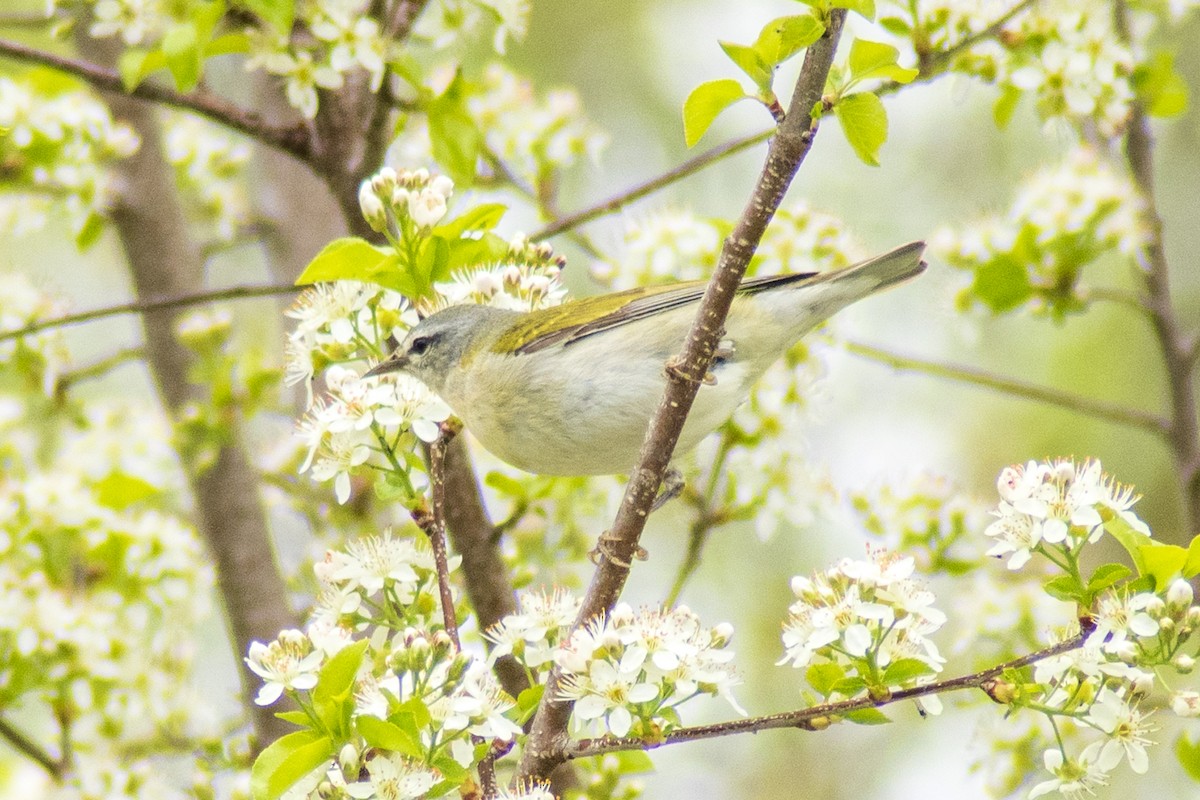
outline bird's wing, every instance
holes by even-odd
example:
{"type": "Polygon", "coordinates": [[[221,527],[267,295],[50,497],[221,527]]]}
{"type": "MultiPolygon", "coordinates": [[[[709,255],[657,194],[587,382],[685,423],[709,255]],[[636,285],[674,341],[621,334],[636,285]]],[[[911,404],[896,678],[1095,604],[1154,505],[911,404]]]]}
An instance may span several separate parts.
{"type": "MultiPolygon", "coordinates": [[[[560,344],[565,346],[587,337],[699,301],[705,290],[707,281],[691,281],[683,283],[637,288],[617,293],[586,298],[526,315],[499,337],[493,349],[498,352],[530,353],[560,344]]],[[[818,273],[795,273],[754,278],[743,282],[738,294],[754,294],[768,289],[809,280],[818,273]]]]}

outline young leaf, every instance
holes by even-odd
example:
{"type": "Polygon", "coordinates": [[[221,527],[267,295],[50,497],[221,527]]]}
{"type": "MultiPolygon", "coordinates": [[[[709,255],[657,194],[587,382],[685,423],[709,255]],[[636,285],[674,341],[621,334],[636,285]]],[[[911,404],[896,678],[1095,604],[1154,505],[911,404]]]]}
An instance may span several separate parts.
{"type": "Polygon", "coordinates": [[[861,39],[854,39],[848,60],[851,77],[855,80],[866,80],[870,79],[891,80],[901,83],[908,83],[917,76],[919,70],[901,67],[896,63],[900,53],[896,48],[885,43],[879,43],[861,39]]]}
{"type": "Polygon", "coordinates": [[[296,281],[296,285],[305,285],[324,281],[345,280],[355,280],[374,283],[410,296],[416,296],[414,278],[403,271],[395,254],[389,250],[377,247],[358,237],[343,237],[328,244],[308,265],[296,281]]]}
{"type": "Polygon", "coordinates": [[[835,685],[845,677],[845,671],[841,666],[835,663],[823,663],[809,666],[805,674],[806,680],[814,690],[824,697],[829,697],[835,685]]]}
{"type": "Polygon", "coordinates": [[[1000,314],[1020,306],[1032,296],[1033,290],[1025,264],[1014,258],[1006,255],[995,259],[976,270],[970,292],[994,312],[1000,314]]]}
{"type": "Polygon", "coordinates": [[[1180,763],[1191,778],[1195,781],[1200,782],[1200,740],[1193,743],[1187,735],[1181,733],[1176,741],[1175,752],[1180,763]]]}
{"type": "Polygon", "coordinates": [[[202,73],[203,65],[203,55],[201,43],[195,23],[189,21],[172,26],[163,37],[161,45],[167,66],[174,80],[177,89],[181,92],[188,92],[195,88],[202,73]]]}
{"type": "Polygon", "coordinates": [[[1087,592],[1093,595],[1132,575],[1132,571],[1124,564],[1110,563],[1099,566],[1093,573],[1087,584],[1087,592]]]}
{"type": "Polygon", "coordinates": [[[1003,130],[1010,122],[1017,106],[1022,96],[1022,90],[1010,85],[1005,85],[993,108],[993,119],[997,128],[1003,130]]]}
{"type": "Polygon", "coordinates": [[[1042,587],[1046,593],[1055,598],[1067,602],[1083,603],[1086,599],[1086,592],[1075,577],[1070,575],[1060,575],[1045,582],[1042,587]]]}
{"type": "Polygon", "coordinates": [[[868,20],[873,20],[876,13],[875,0],[835,0],[834,5],[837,7],[841,7],[859,14],[868,20]]]}
{"type": "Polygon", "coordinates": [[[292,710],[290,711],[279,712],[274,715],[280,719],[302,727],[307,727],[311,724],[311,719],[305,712],[301,711],[292,710]]]}
{"type": "Polygon", "coordinates": [[[816,42],[824,34],[825,26],[814,16],[808,13],[777,18],[763,27],[753,47],[763,62],[772,66],[776,66],[787,60],[801,50],[816,42]]]}
{"type": "Polygon", "coordinates": [[[166,60],[162,50],[158,48],[149,51],[137,48],[131,48],[124,51],[118,59],[118,71],[121,76],[123,86],[126,91],[131,91],[135,88],[149,75],[158,70],[166,67],[166,60]]]}
{"type": "Polygon", "coordinates": [[[458,238],[468,231],[487,231],[497,226],[507,210],[507,206],[497,203],[485,203],[474,207],[463,214],[448,222],[437,226],[432,229],[432,234],[448,240],[458,238]]]}
{"type": "Polygon", "coordinates": [[[312,703],[317,715],[330,731],[340,738],[349,733],[348,726],[354,705],[352,695],[355,678],[361,665],[368,641],[364,639],[345,647],[329,659],[320,669],[317,683],[312,692],[312,703]]]}
{"type": "Polygon", "coordinates": [[[1176,545],[1162,544],[1144,544],[1139,548],[1143,562],[1143,574],[1152,575],[1157,589],[1165,588],[1175,576],[1181,573],[1189,557],[1189,550],[1176,545]]]}
{"type": "Polygon", "coordinates": [[[1151,60],[1136,67],[1133,77],[1133,85],[1136,93],[1143,103],[1149,115],[1157,117],[1170,117],[1180,115],[1186,111],[1188,103],[1188,85],[1174,67],[1174,54],[1163,51],[1156,54],[1151,60]]]}
{"type": "Polygon", "coordinates": [[[834,107],[834,112],[840,123],[847,140],[861,160],[872,166],[879,166],[878,153],[887,136],[887,116],[883,104],[876,95],[869,93],[859,93],[841,98],[834,107]]]}
{"type": "Polygon", "coordinates": [[[239,0],[240,4],[275,28],[278,33],[285,35],[290,33],[294,18],[295,5],[294,0],[239,0]]]}
{"type": "Polygon", "coordinates": [[[415,759],[423,759],[426,754],[419,741],[395,723],[364,715],[355,719],[358,731],[368,745],[381,749],[398,752],[415,759]]]}
{"type": "Polygon", "coordinates": [[[1146,570],[1141,548],[1149,541],[1147,536],[1134,529],[1131,525],[1118,515],[1114,515],[1110,518],[1105,520],[1103,525],[1106,532],[1113,536],[1129,554],[1139,575],[1146,575],[1146,570]]]}
{"type": "Polygon", "coordinates": [[[297,781],[317,768],[333,753],[333,741],[316,731],[304,730],[287,734],[274,742],[261,752],[252,766],[250,790],[253,800],[274,800],[280,796],[297,781]]]}
{"type": "Polygon", "coordinates": [[[1200,535],[1196,535],[1190,543],[1188,549],[1188,555],[1183,568],[1183,578],[1190,579],[1200,573],[1200,535]]]}
{"type": "Polygon", "coordinates": [[[770,91],[774,70],[773,65],[765,61],[755,47],[721,41],[720,46],[726,54],[755,84],[762,91],[770,91]]]}
{"type": "Polygon", "coordinates": [[[869,707],[849,712],[844,717],[849,721],[857,724],[866,725],[874,725],[887,724],[893,721],[878,709],[869,707]]]}
{"type": "Polygon", "coordinates": [[[718,115],[733,103],[747,97],[738,81],[731,79],[722,79],[702,83],[693,90],[685,101],[683,111],[685,139],[687,147],[693,147],[701,138],[718,115]]]}
{"type": "Polygon", "coordinates": [[[483,135],[468,112],[466,105],[467,87],[460,73],[455,77],[442,95],[427,104],[428,129],[434,158],[442,166],[460,189],[466,189],[474,184],[479,156],[483,147],[483,135]]]}
{"type": "Polygon", "coordinates": [[[916,658],[902,658],[890,664],[885,670],[882,681],[887,687],[906,683],[922,676],[933,674],[933,669],[926,662],[916,658]]]}

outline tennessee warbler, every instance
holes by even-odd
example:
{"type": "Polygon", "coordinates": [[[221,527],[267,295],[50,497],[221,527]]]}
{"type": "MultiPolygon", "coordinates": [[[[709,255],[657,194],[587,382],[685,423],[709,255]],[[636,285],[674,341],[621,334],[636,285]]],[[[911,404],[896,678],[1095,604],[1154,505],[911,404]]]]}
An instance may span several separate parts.
{"type": "MultiPolygon", "coordinates": [[[[665,389],[665,362],[679,351],[705,289],[704,280],[635,289],[577,300],[554,307],[526,313],[478,305],[457,305],[435,312],[415,325],[394,353],[362,377],[403,371],[423,381],[453,409],[471,433],[492,453],[516,467],[534,473],[554,475],[614,474],[632,469],[648,425],[665,389]]],[[[755,381],[801,337],[844,306],[923,272],[923,242],[913,242],[840,271],[766,276],[743,281],[725,324],[726,333],[710,369],[715,382],[701,387],[681,435],[676,452],[685,452],[724,422],[747,397],[755,381]]]]}

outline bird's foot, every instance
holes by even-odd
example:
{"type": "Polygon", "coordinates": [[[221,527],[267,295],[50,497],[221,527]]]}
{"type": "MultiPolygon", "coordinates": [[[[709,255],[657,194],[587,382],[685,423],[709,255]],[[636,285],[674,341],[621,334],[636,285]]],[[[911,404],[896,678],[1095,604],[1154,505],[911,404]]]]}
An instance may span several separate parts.
{"type": "MultiPolygon", "coordinates": [[[[606,530],[599,538],[596,546],[588,555],[592,563],[599,566],[602,559],[607,560],[615,565],[625,569],[631,569],[631,562],[615,555],[612,551],[614,543],[621,541],[606,530]]],[[[648,552],[644,547],[637,545],[633,553],[634,559],[640,561],[648,560],[648,552]]]]}

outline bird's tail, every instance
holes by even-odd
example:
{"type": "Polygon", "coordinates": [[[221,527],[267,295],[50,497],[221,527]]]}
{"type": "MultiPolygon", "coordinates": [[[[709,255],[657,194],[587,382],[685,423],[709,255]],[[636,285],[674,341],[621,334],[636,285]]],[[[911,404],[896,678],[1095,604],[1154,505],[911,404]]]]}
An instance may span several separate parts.
{"type": "Polygon", "coordinates": [[[860,297],[915,277],[925,270],[927,265],[921,258],[926,245],[923,241],[916,241],[898,247],[886,253],[858,263],[845,269],[821,274],[812,279],[814,284],[823,280],[833,283],[857,283],[869,289],[856,295],[860,297]]]}

